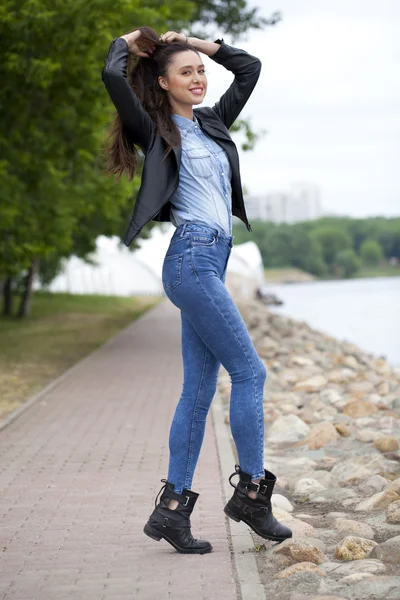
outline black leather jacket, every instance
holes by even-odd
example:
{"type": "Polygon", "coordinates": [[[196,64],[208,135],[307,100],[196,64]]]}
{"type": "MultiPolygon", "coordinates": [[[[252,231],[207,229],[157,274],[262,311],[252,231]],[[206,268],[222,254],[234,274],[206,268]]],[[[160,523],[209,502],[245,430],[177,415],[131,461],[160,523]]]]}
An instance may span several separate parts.
{"type": "MultiPolygon", "coordinates": [[[[145,224],[152,220],[157,221],[170,221],[170,199],[178,187],[181,155],[181,146],[175,147],[163,161],[166,144],[165,140],[157,134],[155,125],[127,81],[127,66],[129,51],[127,42],[121,38],[113,38],[102,72],[102,79],[119,115],[129,137],[144,152],[144,161],[141,184],[124,242],[128,246],[139,233],[145,224]]],[[[235,74],[233,83],[213,107],[194,108],[194,112],[204,132],[210,136],[226,151],[232,170],[232,213],[244,222],[250,232],[251,228],[247,218],[243,198],[239,167],[239,159],[237,150],[228,130],[237,118],[252,92],[258,80],[261,68],[261,61],[243,50],[229,46],[222,40],[215,40],[221,47],[210,58],[235,74]]]]}

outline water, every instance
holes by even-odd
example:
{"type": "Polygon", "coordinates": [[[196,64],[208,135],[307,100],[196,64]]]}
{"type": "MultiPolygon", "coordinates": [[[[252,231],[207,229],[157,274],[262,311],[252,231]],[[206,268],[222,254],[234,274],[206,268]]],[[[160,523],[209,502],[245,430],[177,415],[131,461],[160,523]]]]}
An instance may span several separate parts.
{"type": "Polygon", "coordinates": [[[280,307],[270,307],[274,311],[306,322],[312,327],[325,332],[337,338],[353,342],[365,350],[386,358],[391,365],[400,367],[400,277],[389,277],[385,278],[357,279],[348,280],[313,282],[290,284],[276,284],[265,286],[265,292],[274,293],[285,303],[280,307]]]}

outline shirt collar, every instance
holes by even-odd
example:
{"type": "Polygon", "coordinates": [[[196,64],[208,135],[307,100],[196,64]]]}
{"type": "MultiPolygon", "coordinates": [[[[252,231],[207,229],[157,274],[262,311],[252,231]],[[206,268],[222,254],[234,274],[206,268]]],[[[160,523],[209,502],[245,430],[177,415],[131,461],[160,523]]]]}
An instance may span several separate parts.
{"type": "Polygon", "coordinates": [[[198,122],[196,115],[194,113],[194,120],[189,119],[180,115],[173,113],[172,116],[177,125],[180,129],[185,131],[189,133],[193,131],[195,125],[199,123],[198,122]]]}

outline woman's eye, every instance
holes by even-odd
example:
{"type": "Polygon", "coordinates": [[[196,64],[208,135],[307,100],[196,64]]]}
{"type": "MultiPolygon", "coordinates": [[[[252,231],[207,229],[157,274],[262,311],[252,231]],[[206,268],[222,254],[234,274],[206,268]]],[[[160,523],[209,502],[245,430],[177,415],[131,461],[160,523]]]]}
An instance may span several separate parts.
{"type": "MultiPolygon", "coordinates": [[[[190,71],[186,71],[181,73],[184,75],[189,74],[190,74],[190,71]]],[[[205,69],[201,69],[200,68],[199,73],[203,73],[203,74],[205,73],[205,69]]]]}

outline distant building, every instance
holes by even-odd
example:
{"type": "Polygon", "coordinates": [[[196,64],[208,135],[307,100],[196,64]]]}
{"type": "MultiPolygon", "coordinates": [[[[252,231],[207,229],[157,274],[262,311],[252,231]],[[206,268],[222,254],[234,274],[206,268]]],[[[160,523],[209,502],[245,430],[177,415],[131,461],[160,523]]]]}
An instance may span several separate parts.
{"type": "Polygon", "coordinates": [[[275,192],[257,196],[250,196],[245,199],[246,210],[249,220],[255,220],[268,221],[278,223],[292,223],[310,220],[318,218],[322,216],[322,211],[320,197],[320,191],[317,185],[303,182],[292,183],[289,192],[275,192]]]}

